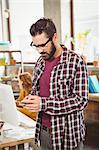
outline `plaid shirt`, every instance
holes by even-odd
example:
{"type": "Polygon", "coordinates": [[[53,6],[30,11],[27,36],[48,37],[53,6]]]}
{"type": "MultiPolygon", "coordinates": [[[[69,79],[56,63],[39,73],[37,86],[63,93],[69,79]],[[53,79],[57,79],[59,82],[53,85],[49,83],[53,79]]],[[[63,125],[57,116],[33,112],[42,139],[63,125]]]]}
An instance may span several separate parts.
{"type": "MultiPolygon", "coordinates": [[[[46,113],[51,115],[51,135],[53,150],[72,150],[76,148],[78,143],[79,142],[83,140],[84,140],[85,134],[85,127],[83,114],[83,110],[87,104],[88,94],[88,76],[85,63],[84,64],[83,59],[74,52],[67,49],[63,46],[63,51],[59,62],[53,69],[51,73],[50,82],[50,96],[48,97],[41,97],[42,102],[41,107],[41,112],[39,112],[36,128],[35,139],[36,142],[38,142],[40,133],[42,111],[45,111],[46,113]],[[63,148],[60,146],[64,146],[63,148]]],[[[40,57],[37,62],[35,66],[33,84],[33,89],[32,94],[37,95],[39,95],[39,80],[41,76],[43,73],[45,66],[45,60],[44,60],[40,57]]]]}

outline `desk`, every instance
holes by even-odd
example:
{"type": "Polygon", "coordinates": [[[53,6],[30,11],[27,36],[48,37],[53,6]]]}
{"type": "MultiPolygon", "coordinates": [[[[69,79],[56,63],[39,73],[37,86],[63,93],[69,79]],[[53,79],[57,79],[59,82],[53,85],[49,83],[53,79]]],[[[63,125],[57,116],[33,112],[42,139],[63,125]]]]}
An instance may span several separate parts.
{"type": "Polygon", "coordinates": [[[92,101],[99,102],[99,93],[89,93],[88,98],[89,96],[89,101],[92,101]]]}
{"type": "Polygon", "coordinates": [[[86,122],[91,122],[89,123],[95,122],[99,123],[99,93],[91,93],[87,96],[89,96],[89,99],[88,104],[86,108],[84,114],[85,112],[85,118],[86,122]]]}
{"type": "MultiPolygon", "coordinates": [[[[34,147],[36,147],[35,143],[34,145],[34,141],[35,131],[36,123],[33,119],[32,121],[31,118],[29,118],[23,114],[22,113],[22,117],[20,114],[21,120],[22,118],[24,123],[27,122],[29,123],[27,124],[21,124],[18,126],[17,124],[17,126],[7,123],[4,124],[3,129],[4,130],[3,133],[4,134],[3,137],[2,141],[0,141],[0,150],[2,149],[3,150],[7,148],[7,150],[9,149],[12,150],[12,149],[15,150],[29,150],[30,148],[29,143],[31,143],[32,149],[33,150],[34,150],[34,147]],[[26,147],[27,145],[28,147],[27,149],[26,147]],[[25,149],[24,146],[24,144],[25,145],[25,149]],[[27,143],[29,144],[25,144],[26,143],[27,143]],[[21,148],[20,146],[21,144],[21,148]]],[[[37,147],[36,149],[37,150],[37,147]]]]}
{"type": "Polygon", "coordinates": [[[5,131],[4,132],[3,140],[1,141],[0,142],[0,150],[2,149],[3,150],[8,147],[8,149],[12,150],[10,149],[16,150],[14,149],[21,150],[19,149],[23,150],[21,149],[25,150],[24,145],[26,143],[28,143],[27,146],[28,146],[28,150],[30,149],[29,143],[31,143],[32,143],[32,150],[35,148],[33,148],[34,142],[34,138],[35,128],[31,129],[33,128],[29,128],[19,127],[17,128],[5,131]],[[21,145],[22,146],[20,149],[20,144],[23,144],[23,146],[21,145]]]}
{"type": "MultiPolygon", "coordinates": [[[[1,143],[0,141],[0,148],[3,149],[7,147],[9,147],[10,150],[11,148],[11,147],[21,144],[29,143],[33,143],[34,139],[33,136],[27,136],[25,139],[25,137],[21,139],[17,140],[19,139],[11,138],[7,138],[5,137],[1,143]]],[[[30,149],[30,148],[29,144],[28,147],[29,145],[28,150],[30,149]]],[[[20,149],[20,147],[19,147],[16,149],[20,149]]],[[[17,148],[16,147],[14,148],[15,149],[17,148]]],[[[23,149],[24,149],[24,148],[23,147],[23,149]]]]}
{"type": "Polygon", "coordinates": [[[86,133],[86,139],[85,144],[87,145],[91,145],[89,146],[94,147],[98,150],[99,148],[99,92],[98,94],[96,93],[91,93],[87,96],[89,96],[88,105],[85,110],[85,114],[86,128],[87,128],[86,133]]]}

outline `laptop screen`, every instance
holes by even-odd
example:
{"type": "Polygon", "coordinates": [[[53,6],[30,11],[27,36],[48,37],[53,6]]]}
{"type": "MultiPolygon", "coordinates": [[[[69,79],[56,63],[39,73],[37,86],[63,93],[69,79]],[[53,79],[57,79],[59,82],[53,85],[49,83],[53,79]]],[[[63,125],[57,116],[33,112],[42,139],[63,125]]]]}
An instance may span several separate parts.
{"type": "Polygon", "coordinates": [[[1,84],[0,82],[0,103],[2,106],[2,118],[0,118],[4,121],[16,126],[19,124],[17,112],[17,110],[14,97],[13,93],[12,88],[11,86],[6,84],[1,84]]]}

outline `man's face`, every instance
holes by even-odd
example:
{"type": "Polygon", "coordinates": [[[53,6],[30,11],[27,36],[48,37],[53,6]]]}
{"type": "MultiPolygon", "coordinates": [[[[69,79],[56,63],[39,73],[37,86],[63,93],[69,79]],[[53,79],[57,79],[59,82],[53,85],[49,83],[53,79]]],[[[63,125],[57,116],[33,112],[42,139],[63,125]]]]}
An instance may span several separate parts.
{"type": "Polygon", "coordinates": [[[32,37],[33,42],[33,46],[35,46],[38,51],[41,55],[44,60],[48,60],[52,59],[55,53],[56,49],[52,40],[52,38],[47,38],[46,34],[44,33],[40,34],[39,34],[34,37],[32,37]]]}

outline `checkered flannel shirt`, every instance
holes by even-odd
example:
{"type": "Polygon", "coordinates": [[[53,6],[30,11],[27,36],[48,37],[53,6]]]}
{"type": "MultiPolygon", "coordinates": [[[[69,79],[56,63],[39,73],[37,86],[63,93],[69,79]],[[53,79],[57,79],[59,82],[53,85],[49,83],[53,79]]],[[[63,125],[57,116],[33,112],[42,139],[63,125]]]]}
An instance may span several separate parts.
{"type": "MultiPolygon", "coordinates": [[[[36,128],[35,138],[35,142],[38,142],[40,134],[41,122],[42,111],[46,112],[47,114],[51,115],[51,137],[53,150],[73,150],[77,145],[80,141],[84,140],[85,134],[85,126],[84,121],[83,110],[87,104],[88,98],[88,76],[85,63],[84,62],[82,58],[74,52],[62,46],[63,47],[63,51],[58,64],[54,67],[51,73],[50,82],[50,96],[48,97],[41,97],[42,104],[41,105],[41,112],[39,112],[36,128]],[[64,148],[60,147],[64,144],[64,148]]],[[[34,94],[39,95],[40,91],[39,90],[39,80],[41,76],[43,73],[45,66],[45,61],[40,57],[37,62],[35,66],[34,73],[33,85],[33,89],[32,94],[34,94]]]]}

